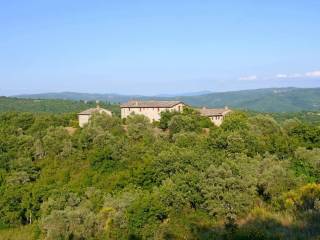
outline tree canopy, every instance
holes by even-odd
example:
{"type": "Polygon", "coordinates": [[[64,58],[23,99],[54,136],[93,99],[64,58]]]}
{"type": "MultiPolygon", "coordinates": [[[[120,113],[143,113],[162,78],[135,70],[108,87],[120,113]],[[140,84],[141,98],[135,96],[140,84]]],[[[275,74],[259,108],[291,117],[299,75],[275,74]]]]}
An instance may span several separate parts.
{"type": "Polygon", "coordinates": [[[163,112],[159,123],[153,124],[144,116],[132,115],[124,122],[117,116],[95,114],[84,128],[78,128],[75,114],[63,114],[8,112],[0,114],[0,235],[13,239],[22,231],[26,231],[25,239],[225,239],[317,239],[320,235],[320,128],[318,124],[296,119],[277,121],[268,114],[253,115],[237,111],[227,116],[221,127],[214,126],[211,122],[192,109],[186,109],[183,113],[163,112]]]}

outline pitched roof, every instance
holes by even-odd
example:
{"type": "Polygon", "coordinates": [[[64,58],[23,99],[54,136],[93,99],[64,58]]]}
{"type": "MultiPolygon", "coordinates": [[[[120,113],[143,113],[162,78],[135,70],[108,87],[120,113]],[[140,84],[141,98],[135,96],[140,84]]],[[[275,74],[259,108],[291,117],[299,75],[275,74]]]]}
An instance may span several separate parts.
{"type": "Polygon", "coordinates": [[[77,114],[80,115],[91,115],[95,113],[100,112],[100,113],[103,112],[110,112],[110,113],[112,112],[108,110],[103,108],[98,107],[96,108],[91,108],[83,111],[77,114]]]}
{"type": "Polygon", "coordinates": [[[132,100],[128,102],[120,105],[121,108],[129,108],[127,107],[134,108],[169,108],[174,106],[180,103],[183,103],[180,101],[153,101],[155,100],[147,101],[138,101],[132,100]]]}
{"type": "Polygon", "coordinates": [[[227,108],[212,109],[206,108],[202,108],[197,110],[202,114],[200,115],[207,116],[219,116],[224,115],[232,110],[229,109],[227,108]]]}

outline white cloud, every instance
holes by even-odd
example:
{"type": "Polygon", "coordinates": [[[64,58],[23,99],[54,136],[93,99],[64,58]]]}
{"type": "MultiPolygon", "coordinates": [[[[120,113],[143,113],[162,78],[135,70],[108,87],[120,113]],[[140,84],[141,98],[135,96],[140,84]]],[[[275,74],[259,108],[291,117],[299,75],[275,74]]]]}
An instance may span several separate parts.
{"type": "Polygon", "coordinates": [[[298,73],[293,73],[295,74],[278,74],[274,77],[281,79],[287,79],[287,78],[291,79],[295,78],[299,78],[303,77],[303,75],[298,73]]]}
{"type": "Polygon", "coordinates": [[[277,73],[276,78],[288,78],[288,75],[286,74],[278,74],[277,73]]]}
{"type": "MultiPolygon", "coordinates": [[[[302,74],[300,73],[279,73],[273,76],[268,76],[260,78],[259,79],[262,80],[283,79],[293,80],[293,79],[312,78],[320,78],[320,70],[314,70],[316,71],[307,72],[302,74]]],[[[251,81],[258,80],[258,78],[256,75],[249,75],[247,76],[243,76],[239,78],[239,80],[244,81],[251,81]]]]}
{"type": "Polygon", "coordinates": [[[320,77],[320,70],[315,70],[317,71],[307,72],[305,75],[305,76],[314,78],[315,77],[320,77]]]}
{"type": "Polygon", "coordinates": [[[250,76],[244,76],[239,78],[239,80],[248,81],[252,81],[257,80],[257,76],[256,75],[252,75],[250,76]]]}
{"type": "Polygon", "coordinates": [[[303,77],[303,75],[298,73],[295,73],[289,76],[292,78],[299,78],[303,77]]]}

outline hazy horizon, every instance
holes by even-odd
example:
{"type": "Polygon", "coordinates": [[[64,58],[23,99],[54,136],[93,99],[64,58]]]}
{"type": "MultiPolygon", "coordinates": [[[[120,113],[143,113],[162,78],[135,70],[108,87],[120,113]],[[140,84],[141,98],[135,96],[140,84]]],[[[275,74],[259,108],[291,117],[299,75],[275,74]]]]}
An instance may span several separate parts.
{"type": "Polygon", "coordinates": [[[207,92],[215,93],[216,92],[231,92],[236,91],[255,90],[259,89],[278,88],[320,88],[320,80],[316,80],[316,81],[309,84],[287,85],[282,85],[274,86],[272,85],[264,87],[264,86],[259,87],[259,86],[246,87],[242,88],[241,87],[237,88],[217,89],[209,90],[211,89],[204,89],[198,88],[200,89],[195,88],[188,90],[184,91],[180,91],[177,89],[171,89],[166,92],[157,91],[153,92],[134,92],[126,91],[122,92],[108,91],[101,90],[85,91],[79,91],[71,89],[62,89],[64,88],[53,90],[44,91],[38,90],[40,91],[34,91],[27,89],[24,91],[12,91],[0,88],[0,96],[13,97],[11,96],[24,95],[40,94],[49,93],[58,93],[69,92],[89,94],[107,94],[130,95],[152,96],[163,95],[179,95],[192,93],[207,92]]]}
{"type": "Polygon", "coordinates": [[[316,89],[320,88],[320,86],[318,87],[298,87],[289,86],[285,87],[277,87],[257,88],[241,89],[235,90],[231,90],[223,91],[225,90],[217,91],[211,91],[207,90],[188,92],[163,93],[153,94],[147,94],[131,93],[133,94],[128,93],[106,92],[88,92],[66,91],[46,92],[28,93],[24,93],[9,95],[1,95],[3,96],[10,97],[34,95],[49,94],[61,94],[65,93],[86,94],[90,94],[94,95],[95,94],[102,95],[106,94],[124,96],[132,96],[136,95],[136,96],[157,97],[165,97],[186,96],[192,96],[203,95],[213,93],[226,93],[242,91],[266,90],[269,89],[290,89],[288,88],[297,89],[316,89]]]}
{"type": "Polygon", "coordinates": [[[276,87],[320,87],[320,34],[317,30],[320,24],[320,2],[315,0],[305,1],[280,1],[254,2],[249,0],[220,2],[202,1],[162,1],[157,3],[148,1],[64,1],[60,0],[52,1],[33,0],[24,2],[12,1],[2,3],[0,11],[0,95],[10,95],[66,91],[92,93],[106,93],[150,95],[185,93],[203,91],[217,92],[276,87]]]}

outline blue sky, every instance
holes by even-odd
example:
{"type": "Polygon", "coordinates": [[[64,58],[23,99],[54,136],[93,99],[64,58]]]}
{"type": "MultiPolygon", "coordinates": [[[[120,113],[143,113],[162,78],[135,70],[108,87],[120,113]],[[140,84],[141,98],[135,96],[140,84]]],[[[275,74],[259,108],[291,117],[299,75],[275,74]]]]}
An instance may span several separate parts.
{"type": "Polygon", "coordinates": [[[0,95],[47,92],[70,91],[106,93],[139,94],[179,93],[205,90],[222,91],[256,88],[293,86],[302,87],[320,87],[320,0],[277,0],[259,1],[253,0],[213,1],[166,1],[76,0],[14,0],[10,1],[0,0],[0,95]]]}

